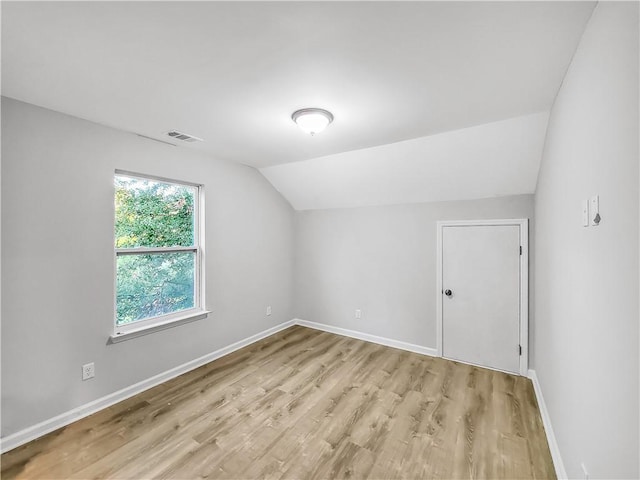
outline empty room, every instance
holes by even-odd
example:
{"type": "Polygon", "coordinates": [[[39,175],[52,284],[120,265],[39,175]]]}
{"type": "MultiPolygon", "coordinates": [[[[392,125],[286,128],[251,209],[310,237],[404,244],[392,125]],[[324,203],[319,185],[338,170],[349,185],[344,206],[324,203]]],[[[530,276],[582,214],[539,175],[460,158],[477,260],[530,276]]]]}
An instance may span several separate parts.
{"type": "Polygon", "coordinates": [[[196,1],[1,1],[1,399],[0,472],[3,479],[636,479],[640,478],[640,96],[639,2],[328,1],[238,2],[196,1]]]}

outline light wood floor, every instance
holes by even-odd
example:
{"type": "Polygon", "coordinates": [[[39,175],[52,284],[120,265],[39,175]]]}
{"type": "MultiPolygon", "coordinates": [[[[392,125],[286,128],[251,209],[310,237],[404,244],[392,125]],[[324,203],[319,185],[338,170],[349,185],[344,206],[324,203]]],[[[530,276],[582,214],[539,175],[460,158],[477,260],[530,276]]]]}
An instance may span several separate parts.
{"type": "Polygon", "coordinates": [[[489,478],[556,478],[531,382],[527,379],[295,326],[2,455],[2,478],[110,478],[114,479],[173,478],[185,479],[202,478],[374,479],[489,478]]]}

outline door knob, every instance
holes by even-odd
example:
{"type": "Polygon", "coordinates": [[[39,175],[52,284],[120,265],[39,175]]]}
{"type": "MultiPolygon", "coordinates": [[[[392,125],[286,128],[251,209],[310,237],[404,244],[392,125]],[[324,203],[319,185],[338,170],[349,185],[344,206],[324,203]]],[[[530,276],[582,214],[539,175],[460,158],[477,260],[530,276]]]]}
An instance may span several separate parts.
{"type": "Polygon", "coordinates": [[[445,295],[450,297],[452,295],[452,291],[449,289],[448,289],[444,291],[445,295]]]}

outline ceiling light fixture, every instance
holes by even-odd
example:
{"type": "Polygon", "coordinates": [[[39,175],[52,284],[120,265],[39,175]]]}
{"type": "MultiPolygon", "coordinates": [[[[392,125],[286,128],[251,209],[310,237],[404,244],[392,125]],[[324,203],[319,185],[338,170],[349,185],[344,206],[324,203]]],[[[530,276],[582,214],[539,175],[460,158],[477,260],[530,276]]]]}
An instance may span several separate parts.
{"type": "Polygon", "coordinates": [[[305,108],[294,112],[291,117],[294,122],[304,131],[312,136],[324,130],[334,119],[332,113],[326,110],[317,108],[305,108]]]}

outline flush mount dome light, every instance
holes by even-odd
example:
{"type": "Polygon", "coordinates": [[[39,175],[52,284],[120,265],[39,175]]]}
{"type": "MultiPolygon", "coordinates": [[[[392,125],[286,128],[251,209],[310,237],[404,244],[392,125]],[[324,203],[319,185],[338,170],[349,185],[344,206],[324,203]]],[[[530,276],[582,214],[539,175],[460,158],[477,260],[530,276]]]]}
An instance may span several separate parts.
{"type": "Polygon", "coordinates": [[[304,131],[313,136],[313,135],[322,131],[332,122],[334,118],[331,112],[323,109],[315,108],[305,108],[294,112],[291,117],[294,122],[304,131]]]}

